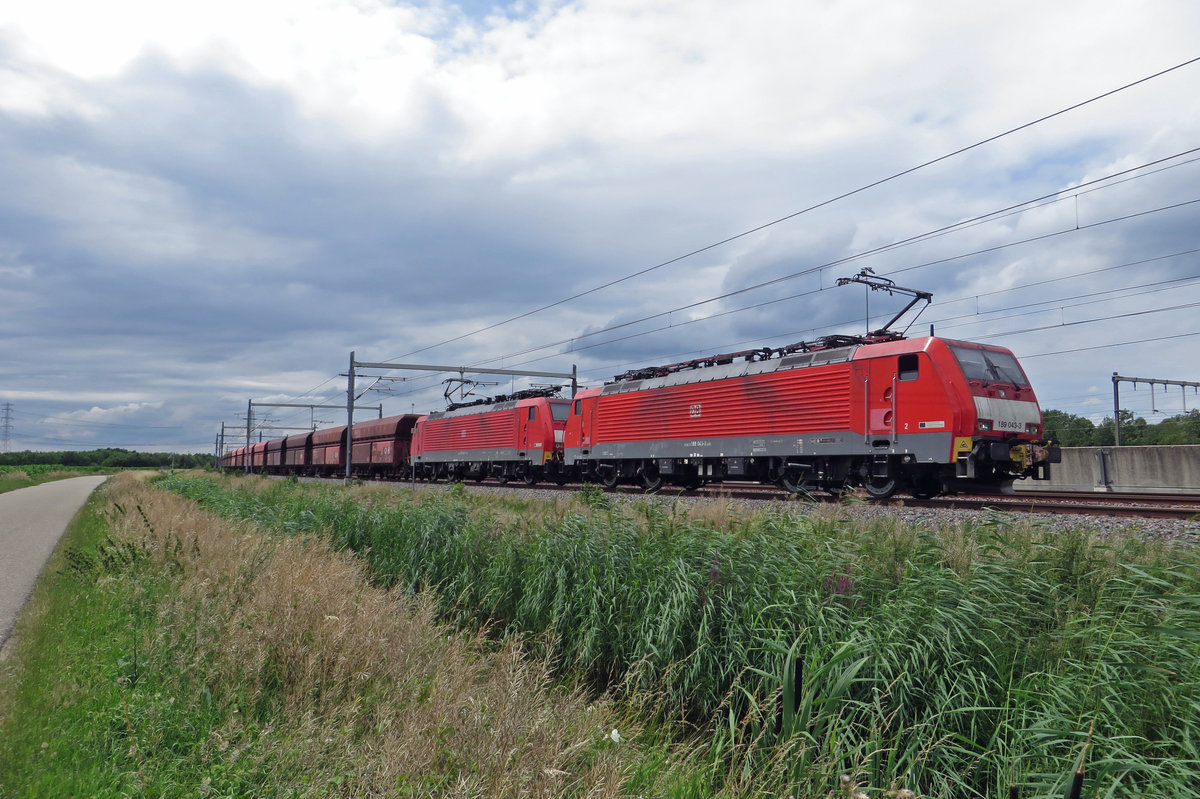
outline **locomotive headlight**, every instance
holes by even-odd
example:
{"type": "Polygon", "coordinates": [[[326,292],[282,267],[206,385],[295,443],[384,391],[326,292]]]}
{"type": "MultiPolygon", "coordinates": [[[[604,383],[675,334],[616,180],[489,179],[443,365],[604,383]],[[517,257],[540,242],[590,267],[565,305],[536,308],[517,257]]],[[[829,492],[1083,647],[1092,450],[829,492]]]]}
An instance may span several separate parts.
{"type": "Polygon", "coordinates": [[[1031,423],[1027,423],[1025,431],[1027,434],[1034,435],[1040,435],[1041,430],[1039,424],[1031,423]]]}
{"type": "Polygon", "coordinates": [[[978,430],[982,432],[990,432],[993,428],[993,424],[992,420],[984,419],[978,419],[977,426],[978,430]]]}

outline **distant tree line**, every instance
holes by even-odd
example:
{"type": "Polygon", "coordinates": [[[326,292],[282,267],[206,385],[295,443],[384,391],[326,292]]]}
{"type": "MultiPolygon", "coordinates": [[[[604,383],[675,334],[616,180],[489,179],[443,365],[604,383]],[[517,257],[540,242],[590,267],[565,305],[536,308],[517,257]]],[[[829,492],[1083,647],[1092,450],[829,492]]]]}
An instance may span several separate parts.
{"type": "Polygon", "coordinates": [[[208,467],[213,465],[212,455],[165,453],[144,453],[115,448],[86,451],[39,452],[31,451],[0,453],[0,466],[53,465],[108,468],[171,467],[183,469],[208,467]]]}
{"type": "MultiPolygon", "coordinates": [[[[145,453],[116,448],[107,448],[87,451],[64,451],[58,452],[26,451],[0,454],[0,466],[53,465],[106,468],[206,468],[213,465],[213,457],[207,454],[145,453]]],[[[1153,424],[1127,410],[1120,410],[1122,445],[1165,445],[1200,444],[1200,410],[1193,410],[1153,424]]],[[[1115,442],[1113,419],[1107,416],[1099,425],[1084,417],[1053,409],[1045,409],[1043,415],[1046,436],[1063,447],[1112,446],[1115,442]]]]}
{"type": "MultiPolygon", "coordinates": [[[[1155,424],[1150,424],[1143,418],[1134,416],[1132,411],[1121,409],[1120,413],[1121,445],[1165,445],[1200,444],[1200,410],[1192,410],[1187,413],[1174,416],[1155,424]]],[[[1048,408],[1043,413],[1043,417],[1046,436],[1063,446],[1069,447],[1092,446],[1111,446],[1115,444],[1115,434],[1113,416],[1106,417],[1100,424],[1095,424],[1088,418],[1048,408]]]]}

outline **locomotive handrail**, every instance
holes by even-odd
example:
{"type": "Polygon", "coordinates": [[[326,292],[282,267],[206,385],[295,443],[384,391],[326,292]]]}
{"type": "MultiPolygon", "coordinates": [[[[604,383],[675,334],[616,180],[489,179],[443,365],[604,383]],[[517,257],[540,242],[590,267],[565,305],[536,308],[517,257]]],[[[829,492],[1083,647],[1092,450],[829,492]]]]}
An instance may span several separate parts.
{"type": "Polygon", "coordinates": [[[614,376],[613,382],[633,381],[662,377],[681,371],[728,364],[740,358],[750,362],[780,358],[800,352],[809,352],[901,340],[906,337],[901,333],[890,330],[891,326],[922,299],[929,305],[933,293],[899,286],[887,278],[875,276],[870,268],[865,268],[858,275],[838,279],[837,286],[853,283],[862,283],[871,289],[912,295],[913,299],[883,327],[864,336],[836,334],[820,337],[813,341],[803,341],[777,348],[764,347],[732,353],[717,354],[678,363],[636,368],[614,376]]]}

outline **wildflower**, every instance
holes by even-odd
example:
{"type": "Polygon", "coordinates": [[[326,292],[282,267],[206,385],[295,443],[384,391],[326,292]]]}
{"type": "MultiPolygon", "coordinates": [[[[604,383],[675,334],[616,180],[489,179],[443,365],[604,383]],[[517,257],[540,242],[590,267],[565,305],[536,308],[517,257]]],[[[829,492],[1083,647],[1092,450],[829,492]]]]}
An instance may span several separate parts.
{"type": "Polygon", "coordinates": [[[826,592],[832,595],[844,595],[852,593],[854,589],[854,584],[849,574],[835,574],[826,578],[825,584],[826,592]]]}
{"type": "Polygon", "coordinates": [[[621,737],[617,729],[615,728],[610,732],[608,737],[615,743],[620,743],[621,737]]]}

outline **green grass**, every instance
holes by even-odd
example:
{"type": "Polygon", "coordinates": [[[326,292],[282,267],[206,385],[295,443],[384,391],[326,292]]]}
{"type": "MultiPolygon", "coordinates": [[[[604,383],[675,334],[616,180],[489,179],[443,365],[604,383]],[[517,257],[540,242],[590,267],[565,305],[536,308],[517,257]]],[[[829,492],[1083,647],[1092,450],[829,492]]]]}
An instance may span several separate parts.
{"type": "Polygon", "coordinates": [[[110,474],[115,470],[95,467],[75,467],[36,464],[23,466],[0,466],[0,493],[11,491],[57,480],[101,474],[110,474]]]}
{"type": "Polygon", "coordinates": [[[98,490],[55,554],[17,631],[15,652],[0,668],[0,797],[385,796],[619,797],[628,772],[652,795],[684,795],[673,786],[697,784],[687,759],[665,744],[648,759],[635,747],[609,739],[612,728],[636,738],[639,725],[603,700],[551,681],[549,664],[514,645],[498,646],[477,635],[458,633],[435,621],[432,595],[389,592],[368,583],[361,561],[309,536],[269,537],[198,512],[194,504],[140,484],[135,475],[124,473],[98,490]]]}
{"type": "MultiPolygon", "coordinates": [[[[3,734],[0,738],[0,795],[12,797],[114,795],[130,787],[140,739],[138,730],[147,716],[165,710],[141,698],[154,696],[153,675],[147,674],[141,645],[150,619],[149,612],[169,583],[149,565],[148,555],[138,544],[114,541],[100,512],[102,488],[70,528],[58,555],[51,562],[54,578],[46,582],[35,600],[48,623],[24,628],[21,650],[29,655],[18,666],[28,678],[14,686],[6,673],[3,734]]],[[[5,662],[6,672],[19,664],[5,662]]]]}
{"type": "Polygon", "coordinates": [[[1085,796],[1200,795],[1200,640],[1200,559],[1192,549],[1017,524],[1003,515],[966,529],[917,530],[887,520],[859,524],[847,513],[803,517],[779,513],[694,519],[663,499],[624,506],[583,494],[573,506],[513,510],[500,500],[475,501],[456,489],[416,495],[178,476],[161,484],[231,517],[250,520],[278,533],[321,532],[337,547],[360,552],[377,584],[410,592],[432,585],[442,617],[545,648],[564,673],[627,696],[665,719],[683,718],[702,736],[710,754],[692,783],[742,796],[760,791],[822,797],[845,775],[875,794],[906,787],[930,797],[1000,797],[1016,784],[1022,796],[1064,796],[1077,762],[1086,751],[1085,796]]]}

